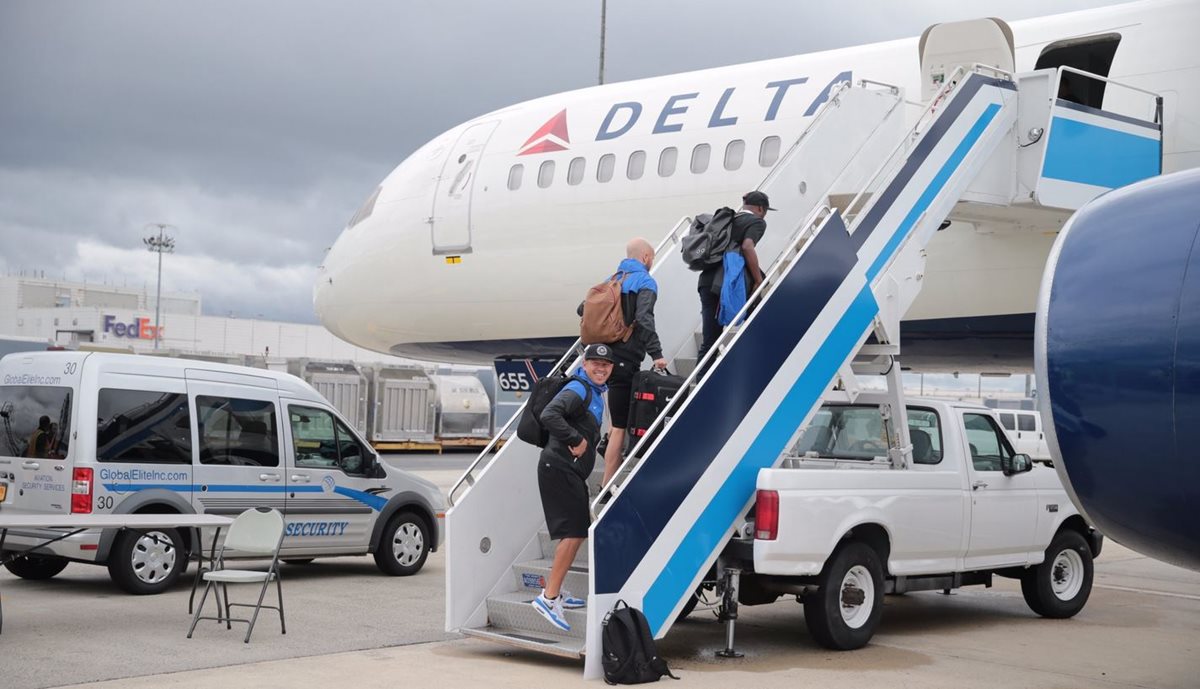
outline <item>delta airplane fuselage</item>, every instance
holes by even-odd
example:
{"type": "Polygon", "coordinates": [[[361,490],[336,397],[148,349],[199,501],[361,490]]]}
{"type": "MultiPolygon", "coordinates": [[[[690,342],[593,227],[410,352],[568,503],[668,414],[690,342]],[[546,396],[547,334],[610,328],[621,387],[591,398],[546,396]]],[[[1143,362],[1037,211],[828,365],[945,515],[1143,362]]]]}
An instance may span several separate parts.
{"type": "MultiPolygon", "coordinates": [[[[913,117],[922,109],[918,38],[580,89],[524,102],[477,117],[441,134],[408,157],[377,188],[325,256],[313,294],[320,322],[343,339],[376,351],[421,358],[483,362],[497,355],[559,354],[578,334],[577,306],[588,287],[607,276],[621,260],[626,240],[641,235],[656,243],[683,217],[739,204],[741,194],[759,185],[778,159],[804,131],[838,82],[867,79],[903,87],[913,117]]],[[[1033,315],[1045,259],[1068,212],[1028,214],[1002,207],[981,215],[961,214],[929,244],[924,289],[903,323],[905,362],[935,370],[1022,370],[1032,368],[1033,315]]],[[[1200,2],[1169,1],[1124,5],[1013,23],[1016,73],[1062,64],[1045,62],[1050,50],[1095,39],[1117,41],[1107,77],[1163,96],[1164,172],[1200,166],[1200,51],[1193,35],[1200,22],[1200,2]]],[[[1104,108],[1122,98],[1118,89],[1108,88],[1104,108]]],[[[792,232],[795,228],[772,225],[768,214],[768,232],[792,232]]],[[[692,283],[668,288],[695,290],[692,283]]]]}

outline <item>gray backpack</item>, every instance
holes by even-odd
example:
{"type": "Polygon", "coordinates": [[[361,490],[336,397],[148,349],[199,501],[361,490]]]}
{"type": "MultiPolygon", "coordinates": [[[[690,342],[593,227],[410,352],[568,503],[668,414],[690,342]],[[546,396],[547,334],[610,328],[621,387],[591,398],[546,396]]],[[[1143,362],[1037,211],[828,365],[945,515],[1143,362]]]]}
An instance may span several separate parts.
{"type": "Polygon", "coordinates": [[[691,270],[701,271],[721,263],[726,252],[731,249],[731,241],[732,221],[736,212],[724,206],[711,215],[703,214],[697,216],[688,235],[681,240],[681,249],[683,260],[691,270]]]}

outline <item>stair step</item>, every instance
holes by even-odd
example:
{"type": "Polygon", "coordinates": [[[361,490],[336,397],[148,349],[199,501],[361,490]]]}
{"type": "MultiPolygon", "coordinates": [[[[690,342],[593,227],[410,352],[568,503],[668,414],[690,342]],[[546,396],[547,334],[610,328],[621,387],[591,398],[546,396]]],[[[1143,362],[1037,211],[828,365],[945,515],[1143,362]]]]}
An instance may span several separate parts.
{"type": "Polygon", "coordinates": [[[676,374],[681,377],[686,378],[695,370],[697,363],[697,359],[689,357],[676,357],[673,362],[676,374]]]}
{"type": "Polygon", "coordinates": [[[487,607],[489,624],[494,627],[500,627],[520,633],[530,632],[534,636],[553,634],[584,640],[586,631],[586,608],[564,611],[567,621],[571,626],[570,631],[564,632],[555,627],[533,608],[531,604],[536,595],[526,591],[495,595],[487,599],[487,607]]]}
{"type": "MultiPolygon", "coordinates": [[[[539,560],[535,560],[514,564],[513,569],[517,586],[528,592],[539,593],[545,585],[545,579],[549,576],[553,561],[547,557],[539,560]]],[[[564,588],[579,597],[587,599],[589,584],[588,569],[584,566],[571,566],[568,571],[563,583],[564,588]]]]}
{"type": "Polygon", "coordinates": [[[570,658],[580,658],[584,656],[585,640],[553,633],[533,632],[490,626],[481,628],[464,628],[459,631],[464,635],[544,653],[570,658]]]}
{"type": "MultiPolygon", "coordinates": [[[[543,558],[553,559],[557,542],[551,539],[547,531],[543,530],[538,533],[540,548],[543,558]]],[[[581,567],[586,570],[588,567],[588,549],[586,541],[578,551],[571,567],[581,567]]]]}

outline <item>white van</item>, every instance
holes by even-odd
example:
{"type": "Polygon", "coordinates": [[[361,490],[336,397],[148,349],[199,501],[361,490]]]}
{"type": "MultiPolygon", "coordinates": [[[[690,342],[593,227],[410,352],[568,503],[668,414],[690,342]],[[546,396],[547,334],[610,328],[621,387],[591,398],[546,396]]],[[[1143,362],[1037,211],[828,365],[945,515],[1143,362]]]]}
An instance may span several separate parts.
{"type": "Polygon", "coordinates": [[[1040,415],[1037,411],[1023,410],[996,409],[1002,425],[1013,442],[1015,452],[1029,455],[1033,460],[1047,462],[1052,460],[1042,427],[1040,415]]]}
{"type": "MultiPolygon", "coordinates": [[[[201,513],[235,515],[256,505],[276,508],[286,516],[286,530],[281,555],[286,561],[305,562],[317,557],[373,553],[379,568],[390,575],[414,575],[441,541],[445,498],[433,483],[385,465],[374,451],[314,389],[296,377],[283,373],[200,361],[102,353],[42,352],[9,355],[0,360],[0,513],[201,513]]],[[[7,565],[12,573],[31,580],[53,577],[71,561],[106,564],[114,582],[129,593],[146,594],[163,592],[179,576],[197,545],[190,530],[167,530],[145,533],[109,530],[84,532],[7,565]]],[[[3,547],[16,551],[46,540],[46,533],[12,530],[3,547]]]]}

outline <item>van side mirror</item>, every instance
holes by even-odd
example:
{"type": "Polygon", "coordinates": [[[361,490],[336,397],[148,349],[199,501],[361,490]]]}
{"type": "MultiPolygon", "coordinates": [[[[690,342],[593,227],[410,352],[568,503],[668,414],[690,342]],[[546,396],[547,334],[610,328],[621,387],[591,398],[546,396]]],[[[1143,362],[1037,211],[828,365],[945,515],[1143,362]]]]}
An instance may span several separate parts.
{"type": "Polygon", "coordinates": [[[1029,455],[1021,453],[1008,457],[1001,457],[1001,467],[1002,471],[1005,476],[1010,476],[1030,471],[1034,465],[1029,455]]]}

